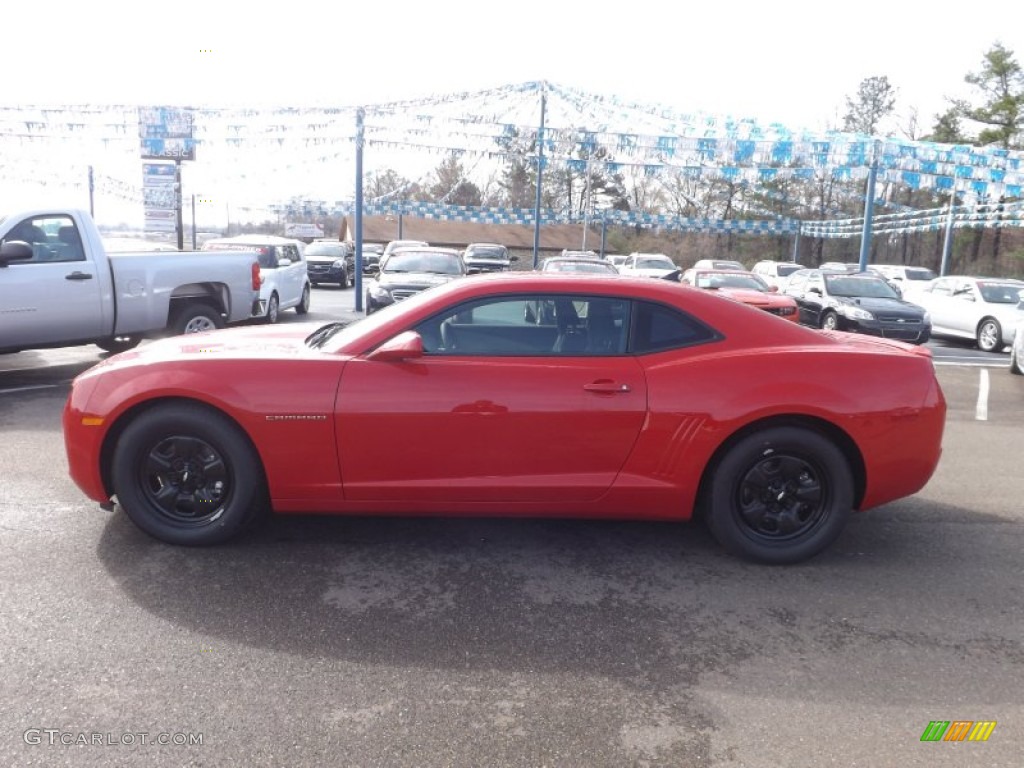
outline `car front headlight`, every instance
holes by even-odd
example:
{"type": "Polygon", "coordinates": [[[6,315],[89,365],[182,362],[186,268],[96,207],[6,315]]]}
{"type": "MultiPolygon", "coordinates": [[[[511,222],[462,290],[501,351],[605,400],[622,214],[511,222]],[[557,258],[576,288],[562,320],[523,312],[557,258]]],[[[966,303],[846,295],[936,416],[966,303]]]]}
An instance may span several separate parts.
{"type": "Polygon", "coordinates": [[[860,320],[874,320],[874,315],[870,312],[861,308],[852,306],[849,306],[839,309],[848,318],[860,320]]]}
{"type": "Polygon", "coordinates": [[[379,300],[390,300],[391,298],[389,291],[378,283],[373,281],[368,287],[368,291],[373,298],[379,300]]]}
{"type": "Polygon", "coordinates": [[[925,312],[922,319],[922,323],[926,325],[931,325],[931,320],[929,312],[925,312]]]}
{"type": "Polygon", "coordinates": [[[332,267],[338,269],[343,269],[345,265],[344,259],[337,259],[332,263],[332,267]]]}

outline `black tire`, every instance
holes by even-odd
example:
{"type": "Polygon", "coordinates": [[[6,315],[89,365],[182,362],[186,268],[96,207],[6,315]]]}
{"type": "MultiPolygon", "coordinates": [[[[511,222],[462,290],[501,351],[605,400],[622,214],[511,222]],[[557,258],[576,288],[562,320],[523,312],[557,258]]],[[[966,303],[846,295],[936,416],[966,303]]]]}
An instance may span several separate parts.
{"type": "Polygon", "coordinates": [[[149,535],[171,544],[197,546],[220,543],[236,535],[268,509],[265,480],[258,454],[238,426],[221,413],[202,406],[178,403],[157,406],[141,414],[128,425],[118,439],[112,458],[112,482],[118,503],[134,523],[149,535]]]}
{"type": "Polygon", "coordinates": [[[189,333],[194,333],[223,328],[225,324],[223,317],[211,306],[201,303],[188,303],[179,309],[174,316],[170,324],[170,329],[173,334],[179,335],[189,333]]]}
{"type": "Polygon", "coordinates": [[[372,305],[369,293],[367,293],[365,299],[364,310],[366,315],[371,314],[374,310],[373,303],[372,305]]]}
{"type": "Polygon", "coordinates": [[[771,427],[741,438],[709,471],[707,523],[713,536],[730,552],[753,561],[771,564],[796,563],[817,555],[831,544],[845,527],[853,505],[853,479],[847,458],[833,442],[819,433],[799,427],[771,427]]]}
{"type": "Polygon", "coordinates": [[[297,315],[304,315],[308,313],[310,307],[311,293],[311,289],[309,284],[304,286],[302,295],[299,304],[294,308],[297,315]]]}
{"type": "Polygon", "coordinates": [[[96,341],[95,344],[102,349],[111,353],[119,353],[133,348],[140,343],[142,337],[134,336],[114,336],[96,341]]]}
{"type": "Polygon", "coordinates": [[[347,269],[343,268],[342,271],[342,275],[339,281],[339,285],[340,289],[346,289],[349,287],[350,281],[347,269]]]}
{"type": "Polygon", "coordinates": [[[840,330],[838,315],[833,311],[830,310],[823,313],[821,317],[821,328],[827,330],[840,330]]]}
{"type": "MultiPolygon", "coordinates": [[[[1021,366],[1021,361],[1018,356],[1017,352],[1017,348],[1019,341],[1019,336],[1011,346],[1010,355],[1010,372],[1013,374],[1020,375],[1024,374],[1024,370],[1021,366]]],[[[1018,333],[1024,333],[1024,331],[1018,330],[1018,333]]]]}
{"type": "Polygon", "coordinates": [[[978,347],[981,351],[992,352],[999,352],[1003,349],[1004,345],[1002,341],[1002,330],[998,321],[993,318],[989,317],[983,319],[979,324],[976,335],[976,342],[978,347]]]}
{"type": "Polygon", "coordinates": [[[279,299],[276,293],[272,293],[268,301],[266,314],[264,316],[264,322],[268,324],[275,324],[278,322],[280,315],[280,308],[279,299]]]}

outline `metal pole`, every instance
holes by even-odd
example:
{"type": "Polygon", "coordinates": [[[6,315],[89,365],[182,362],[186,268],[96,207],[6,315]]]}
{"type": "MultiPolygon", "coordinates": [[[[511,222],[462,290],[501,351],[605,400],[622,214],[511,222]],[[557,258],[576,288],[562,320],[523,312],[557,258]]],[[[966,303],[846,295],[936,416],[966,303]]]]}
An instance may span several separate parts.
{"type": "Polygon", "coordinates": [[[177,247],[180,252],[184,249],[184,231],[183,222],[182,199],[181,160],[175,159],[175,198],[177,247]]]}
{"type": "Polygon", "coordinates": [[[873,155],[867,185],[867,191],[865,196],[864,217],[859,263],[859,272],[866,271],[870,251],[875,189],[878,165],[878,143],[874,142],[873,155]]]}
{"type": "Polygon", "coordinates": [[[600,255],[602,259],[605,258],[607,239],[607,223],[605,213],[606,212],[602,211],[601,222],[601,234],[600,255]]]}
{"type": "Polygon", "coordinates": [[[584,208],[582,243],[581,250],[586,250],[587,230],[589,222],[590,202],[590,189],[591,175],[590,171],[591,155],[592,150],[587,153],[588,155],[585,173],[586,173],[584,196],[583,204],[584,208]]]}
{"type": "Polygon", "coordinates": [[[95,218],[94,205],[94,177],[93,166],[88,166],[88,183],[89,205],[90,217],[95,218]]]}
{"type": "Polygon", "coordinates": [[[355,293],[355,311],[363,311],[362,290],[363,255],[363,165],[364,125],[365,109],[361,107],[356,112],[356,168],[355,191],[354,228],[355,252],[355,267],[353,288],[355,293]]]}
{"type": "Polygon", "coordinates": [[[533,248],[533,268],[537,270],[539,259],[540,229],[540,213],[542,194],[542,180],[544,160],[543,148],[544,144],[544,132],[546,101],[545,84],[542,80],[540,84],[541,94],[541,101],[540,122],[537,139],[538,148],[537,161],[537,172],[535,206],[534,212],[535,222],[533,248]]]}
{"type": "Polygon", "coordinates": [[[403,219],[404,199],[399,201],[399,205],[400,207],[398,217],[398,230],[397,239],[403,239],[403,219]]]}
{"type": "Polygon", "coordinates": [[[953,236],[954,208],[956,198],[955,181],[951,193],[945,231],[945,236],[942,253],[942,259],[940,269],[940,276],[946,276],[949,270],[949,265],[951,256],[953,236]]]}
{"type": "Polygon", "coordinates": [[[796,233],[794,237],[792,255],[791,261],[794,263],[798,262],[799,249],[800,235],[800,231],[802,227],[802,222],[801,222],[796,233]]]}
{"type": "Polygon", "coordinates": [[[191,201],[192,223],[192,251],[196,250],[197,246],[196,207],[196,203],[195,194],[191,194],[191,201]]]}

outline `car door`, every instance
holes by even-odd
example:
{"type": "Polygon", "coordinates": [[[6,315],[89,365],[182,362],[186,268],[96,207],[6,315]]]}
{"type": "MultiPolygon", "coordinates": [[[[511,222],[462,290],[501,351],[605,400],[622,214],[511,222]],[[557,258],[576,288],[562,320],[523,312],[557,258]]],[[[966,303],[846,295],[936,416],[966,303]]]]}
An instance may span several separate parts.
{"type": "Polygon", "coordinates": [[[34,254],[32,261],[16,261],[0,271],[0,347],[34,346],[98,338],[107,333],[109,318],[105,317],[102,296],[102,285],[96,264],[86,259],[79,232],[71,218],[64,216],[34,218],[21,222],[9,232],[4,240],[24,240],[32,246],[34,254]]]}
{"type": "MultiPolygon", "coordinates": [[[[336,428],[345,498],[353,500],[400,502],[582,502],[596,499],[608,490],[632,449],[646,417],[647,396],[644,370],[634,358],[624,354],[629,314],[620,307],[612,334],[622,334],[609,345],[606,325],[602,352],[589,351],[583,338],[575,345],[565,341],[574,334],[557,317],[551,326],[524,320],[527,303],[557,300],[554,295],[499,297],[446,311],[417,326],[424,343],[424,357],[402,362],[379,362],[362,357],[345,365],[337,403],[336,428]]],[[[593,298],[557,296],[559,306],[570,306],[582,338],[593,298]]]]}
{"type": "Polygon", "coordinates": [[[953,293],[956,286],[956,279],[950,278],[938,278],[928,288],[916,293],[911,300],[928,310],[932,322],[933,332],[960,332],[955,330],[957,325],[956,318],[957,310],[962,307],[962,300],[953,298],[953,293]]]}
{"type": "Polygon", "coordinates": [[[299,303],[307,274],[307,268],[297,246],[289,244],[278,247],[280,256],[291,261],[288,265],[279,267],[280,278],[281,302],[283,306],[292,307],[299,303]]]}

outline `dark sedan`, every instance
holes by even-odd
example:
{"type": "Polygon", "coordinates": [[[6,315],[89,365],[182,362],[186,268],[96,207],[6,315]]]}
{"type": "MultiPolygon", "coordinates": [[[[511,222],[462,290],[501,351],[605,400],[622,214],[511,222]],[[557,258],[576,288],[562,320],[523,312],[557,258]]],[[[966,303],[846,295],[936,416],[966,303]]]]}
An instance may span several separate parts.
{"type": "Polygon", "coordinates": [[[818,270],[801,270],[790,276],[785,293],[797,301],[800,323],[829,330],[838,330],[884,337],[916,344],[926,343],[931,336],[931,323],[928,313],[920,307],[902,299],[883,277],[870,273],[847,273],[818,270]]]}

